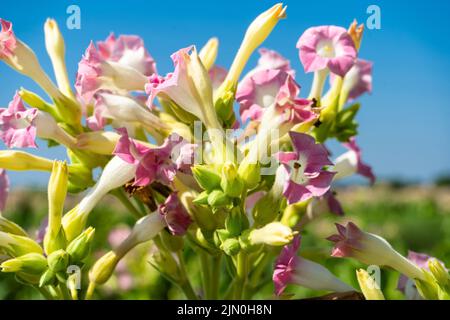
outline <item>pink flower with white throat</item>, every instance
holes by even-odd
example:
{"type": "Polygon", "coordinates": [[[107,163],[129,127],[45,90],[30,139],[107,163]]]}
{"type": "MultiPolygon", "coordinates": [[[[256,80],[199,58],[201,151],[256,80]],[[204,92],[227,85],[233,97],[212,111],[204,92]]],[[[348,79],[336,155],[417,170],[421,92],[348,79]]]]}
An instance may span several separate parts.
{"type": "Polygon", "coordinates": [[[140,37],[132,35],[120,35],[117,39],[112,32],[105,41],[99,42],[97,44],[99,52],[103,59],[113,61],[126,66],[133,68],[147,76],[157,73],[156,68],[156,63],[144,46],[144,42],[140,37]]]}
{"type": "Polygon", "coordinates": [[[167,138],[162,145],[152,148],[139,143],[129,137],[126,130],[122,128],[117,130],[122,136],[116,146],[114,154],[126,162],[132,164],[137,165],[135,180],[133,185],[140,186],[145,186],[155,181],[168,185],[173,181],[178,171],[187,172],[193,163],[195,145],[188,144],[185,140],[176,134],[173,134],[167,138]]]}
{"type": "Polygon", "coordinates": [[[337,179],[341,179],[352,175],[356,173],[360,175],[369,179],[370,183],[374,185],[376,178],[370,166],[363,162],[362,157],[361,150],[357,144],[356,140],[353,136],[348,143],[343,144],[349,151],[343,154],[336,159],[334,169],[337,173],[335,177],[337,179]]]}
{"type": "Polygon", "coordinates": [[[143,91],[147,80],[146,75],[120,60],[117,61],[105,59],[106,54],[100,52],[91,42],[78,66],[78,71],[75,86],[77,93],[81,100],[86,104],[90,103],[94,95],[98,90],[103,89],[122,94],[126,94],[130,91],[143,91]]]}
{"type": "Polygon", "coordinates": [[[342,77],[350,70],[355,63],[357,55],[357,51],[354,43],[351,37],[345,28],[334,26],[321,26],[307,29],[299,39],[296,46],[299,50],[300,59],[304,67],[306,72],[313,72],[323,70],[328,68],[331,72],[342,77]]]}
{"type": "Polygon", "coordinates": [[[185,234],[187,230],[193,221],[187,211],[182,204],[179,199],[176,193],[171,193],[165,202],[158,207],[158,211],[161,216],[165,221],[170,232],[174,235],[180,236],[185,234]]]}
{"type": "Polygon", "coordinates": [[[35,142],[36,136],[36,128],[34,121],[37,115],[38,111],[37,109],[26,109],[18,93],[16,93],[12,101],[11,101],[6,109],[0,109],[0,137],[9,148],[15,148],[13,147],[22,148],[31,147],[36,148],[37,146],[35,142]]]}
{"type": "Polygon", "coordinates": [[[306,134],[294,132],[290,132],[294,152],[279,152],[276,156],[283,166],[286,178],[283,193],[287,199],[289,204],[305,201],[313,197],[320,197],[326,194],[329,189],[335,173],[324,170],[324,167],[329,166],[333,164],[328,157],[328,153],[324,146],[315,142],[314,138],[306,134]]]}
{"type": "Polygon", "coordinates": [[[276,261],[273,275],[273,279],[276,295],[281,295],[288,284],[294,284],[316,290],[323,290],[337,292],[344,292],[355,291],[352,287],[346,284],[333,275],[330,271],[319,264],[301,257],[297,255],[300,245],[300,236],[296,236],[290,245],[285,246],[276,261]]]}
{"type": "Polygon", "coordinates": [[[289,74],[293,77],[295,76],[295,71],[291,68],[290,61],[274,50],[264,48],[260,48],[258,51],[260,55],[258,62],[257,69],[262,70],[266,69],[270,69],[281,70],[289,74]]]}
{"type": "Polygon", "coordinates": [[[37,146],[35,141],[37,136],[44,139],[50,139],[70,147],[75,145],[75,139],[69,135],[61,128],[58,125],[52,116],[46,113],[33,108],[26,109],[18,93],[16,93],[13,99],[9,104],[8,108],[4,109],[0,109],[0,137],[9,148],[24,148],[29,147],[36,148],[37,146]]]}
{"type": "Polygon", "coordinates": [[[16,40],[12,27],[12,23],[3,19],[0,19],[1,30],[0,33],[0,59],[2,59],[8,57],[12,57],[14,54],[14,50],[16,46],[16,40]]]}
{"type": "MultiPolygon", "coordinates": [[[[368,93],[372,93],[372,70],[373,66],[372,62],[362,59],[358,59],[353,67],[349,70],[345,76],[342,88],[342,92],[347,95],[349,101],[351,101],[356,99],[360,96],[367,92],[368,93]]],[[[335,76],[331,75],[330,79],[332,83],[335,76]]]]}

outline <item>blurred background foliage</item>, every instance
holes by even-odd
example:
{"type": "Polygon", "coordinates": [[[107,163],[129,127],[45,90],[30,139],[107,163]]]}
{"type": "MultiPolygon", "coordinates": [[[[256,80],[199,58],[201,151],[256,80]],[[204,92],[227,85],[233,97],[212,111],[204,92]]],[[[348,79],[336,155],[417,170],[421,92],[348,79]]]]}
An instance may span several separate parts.
{"type": "MultiPolygon", "coordinates": [[[[357,288],[355,269],[367,267],[351,259],[334,259],[329,256],[332,245],[325,238],[335,232],[334,222],[344,223],[349,220],[355,222],[363,229],[383,236],[400,252],[405,255],[410,250],[426,253],[439,258],[450,266],[450,180],[448,176],[437,179],[434,185],[418,185],[398,180],[378,184],[374,187],[352,186],[342,186],[338,191],[338,196],[344,207],[346,214],[343,218],[330,215],[322,216],[308,225],[303,233],[302,243],[300,253],[304,256],[323,264],[344,281],[357,288]]],[[[110,299],[184,299],[183,294],[160,275],[148,262],[152,244],[144,244],[132,251],[117,268],[114,277],[97,292],[97,298],[110,299]]],[[[124,237],[134,222],[132,215],[128,214],[124,208],[112,198],[106,198],[94,211],[90,218],[90,224],[96,228],[95,246],[91,255],[92,259],[83,270],[86,282],[88,267],[117,241],[124,237]]],[[[45,192],[29,189],[13,191],[8,201],[7,209],[4,215],[22,226],[32,234],[36,233],[47,213],[45,192]]],[[[18,284],[12,275],[0,273],[0,299],[37,299],[41,296],[33,288],[18,284]]],[[[381,279],[383,292],[388,299],[403,299],[402,295],[396,288],[399,274],[393,270],[382,269],[381,279]]],[[[192,249],[186,246],[185,253],[188,272],[196,289],[201,288],[200,267],[192,249]]],[[[265,273],[266,285],[260,288],[254,298],[267,299],[272,296],[271,270],[269,265],[265,273]]],[[[325,294],[298,287],[290,286],[286,292],[294,294],[296,298],[314,297],[325,294]]],[[[230,282],[224,266],[222,272],[221,290],[225,291],[230,282]]],[[[73,208],[78,198],[69,198],[66,204],[67,209],[73,208]]],[[[86,288],[86,283],[82,283],[82,288],[86,288]]]]}

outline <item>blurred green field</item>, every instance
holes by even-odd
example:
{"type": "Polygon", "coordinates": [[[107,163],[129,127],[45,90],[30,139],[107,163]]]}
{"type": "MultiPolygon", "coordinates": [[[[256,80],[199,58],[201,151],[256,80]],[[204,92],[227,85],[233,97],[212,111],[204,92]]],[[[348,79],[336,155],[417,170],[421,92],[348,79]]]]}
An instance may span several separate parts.
{"type": "MultiPolygon", "coordinates": [[[[344,223],[348,220],[355,222],[363,229],[383,236],[400,252],[406,256],[408,249],[433,255],[450,265],[450,187],[422,186],[380,185],[373,188],[361,187],[346,187],[337,191],[347,215],[341,219],[330,215],[324,216],[308,225],[303,235],[301,254],[326,266],[344,281],[357,288],[355,270],[364,266],[351,259],[333,259],[329,255],[332,245],[324,238],[334,233],[334,222],[344,223]]],[[[148,262],[149,245],[141,245],[128,255],[123,264],[119,266],[115,276],[98,292],[98,298],[113,299],[167,299],[184,298],[181,292],[162,277],[148,262]]],[[[8,201],[8,205],[4,216],[18,223],[33,234],[47,213],[45,193],[31,190],[20,190],[13,193],[8,201]]],[[[111,248],[107,238],[110,231],[118,227],[122,229],[133,225],[133,219],[120,204],[109,198],[94,210],[90,217],[90,224],[96,228],[96,245],[92,255],[97,257],[111,248]]],[[[33,288],[18,284],[12,275],[0,273],[0,299],[39,299],[39,294],[33,288]]],[[[403,299],[402,295],[396,288],[398,273],[394,271],[383,269],[381,280],[383,291],[388,299],[403,299]]],[[[187,260],[188,274],[195,275],[193,282],[194,287],[199,288],[201,284],[199,276],[199,267],[196,260],[188,259],[195,254],[188,249],[185,253],[187,260]]],[[[318,296],[324,292],[316,292],[303,288],[295,288],[291,286],[287,291],[294,294],[298,298],[318,296]]],[[[273,288],[271,282],[259,289],[254,298],[263,299],[270,298],[273,288]]],[[[226,290],[228,282],[225,267],[222,271],[222,290],[226,290]]],[[[68,210],[78,201],[74,198],[66,202],[68,210]]],[[[271,271],[269,267],[264,275],[269,280],[271,271]]]]}

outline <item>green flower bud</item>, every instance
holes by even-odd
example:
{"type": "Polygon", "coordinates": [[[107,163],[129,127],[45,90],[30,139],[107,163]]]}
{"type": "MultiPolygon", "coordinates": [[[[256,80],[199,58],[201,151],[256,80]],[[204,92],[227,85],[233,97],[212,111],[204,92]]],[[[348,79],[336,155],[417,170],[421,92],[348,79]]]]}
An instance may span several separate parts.
{"type": "Polygon", "coordinates": [[[82,262],[86,258],[90,251],[95,232],[95,228],[89,227],[69,244],[66,249],[67,252],[70,256],[71,263],[75,263],[82,262]]]}
{"type": "Polygon", "coordinates": [[[67,267],[69,262],[69,256],[67,252],[61,249],[51,253],[47,258],[48,264],[50,269],[55,273],[61,271],[66,270],[67,267]]]}
{"type": "Polygon", "coordinates": [[[233,162],[229,162],[223,165],[222,172],[222,176],[220,185],[222,189],[228,196],[233,197],[240,197],[244,188],[244,182],[239,178],[236,166],[233,162]]]}
{"type": "Polygon", "coordinates": [[[208,196],[208,204],[212,207],[222,207],[227,205],[230,204],[230,199],[223,191],[217,190],[213,190],[208,196]]]}
{"type": "Polygon", "coordinates": [[[192,172],[194,177],[199,185],[205,190],[207,191],[211,191],[220,187],[220,184],[221,180],[220,175],[216,173],[213,169],[207,166],[203,165],[197,165],[192,168],[192,172]]]}
{"type": "Polygon", "coordinates": [[[24,255],[17,258],[11,259],[6,261],[1,264],[2,272],[20,272],[35,275],[40,275],[46,270],[47,266],[47,261],[42,254],[34,253],[30,253],[24,255]]]}
{"type": "Polygon", "coordinates": [[[204,191],[198,195],[193,201],[194,204],[199,205],[207,205],[208,203],[208,199],[209,193],[206,191],[204,191]]]}
{"type": "Polygon", "coordinates": [[[14,257],[18,257],[30,253],[37,253],[42,254],[43,252],[42,247],[33,240],[27,237],[8,233],[0,231],[0,250],[9,256],[14,257]]]}
{"type": "Polygon", "coordinates": [[[273,197],[270,192],[265,194],[262,198],[258,200],[253,209],[252,214],[256,224],[259,226],[261,226],[271,222],[275,220],[279,213],[280,205],[281,203],[281,199],[277,199],[273,197]]]}
{"type": "Polygon", "coordinates": [[[48,269],[48,270],[44,272],[40,278],[39,282],[39,286],[42,287],[48,285],[50,285],[55,284],[57,279],[56,278],[55,274],[52,270],[48,269]]]}
{"type": "Polygon", "coordinates": [[[13,222],[7,219],[2,216],[0,216],[0,231],[7,233],[13,234],[27,237],[28,235],[27,234],[20,226],[13,222]]]}
{"type": "Polygon", "coordinates": [[[261,178],[260,171],[260,164],[258,163],[252,163],[242,162],[238,170],[239,177],[243,180],[247,189],[251,189],[255,188],[258,184],[261,178]]]}
{"type": "Polygon", "coordinates": [[[99,259],[94,265],[91,269],[89,273],[89,278],[90,282],[99,285],[104,284],[111,276],[114,271],[116,266],[120,259],[112,250],[99,259]]]}
{"type": "Polygon", "coordinates": [[[218,116],[221,120],[227,124],[229,124],[231,119],[234,115],[233,105],[234,103],[235,91],[235,87],[234,89],[226,91],[219,97],[217,99],[215,103],[215,108],[218,116]]]}
{"type": "Polygon", "coordinates": [[[243,230],[248,228],[249,224],[248,219],[245,214],[242,214],[239,208],[236,207],[232,209],[225,222],[225,226],[230,235],[233,237],[240,235],[243,230]]]}
{"type": "Polygon", "coordinates": [[[238,254],[241,248],[240,245],[239,240],[235,238],[229,238],[231,239],[227,239],[225,242],[224,241],[220,247],[227,255],[232,256],[238,254]]]}
{"type": "Polygon", "coordinates": [[[432,260],[429,260],[428,265],[430,271],[436,280],[439,286],[443,288],[445,288],[449,286],[450,282],[450,277],[448,271],[446,271],[442,264],[438,260],[434,259],[430,259],[432,260]]]}

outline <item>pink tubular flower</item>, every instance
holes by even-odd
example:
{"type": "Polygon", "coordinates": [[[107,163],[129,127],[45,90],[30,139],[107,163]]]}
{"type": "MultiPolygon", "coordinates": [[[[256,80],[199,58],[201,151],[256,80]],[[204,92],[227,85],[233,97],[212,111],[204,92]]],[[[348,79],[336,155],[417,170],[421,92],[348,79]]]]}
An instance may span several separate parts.
{"type": "Polygon", "coordinates": [[[108,90],[125,94],[129,91],[143,91],[147,78],[144,74],[120,60],[116,61],[104,59],[106,54],[99,52],[92,42],[91,42],[78,66],[78,71],[75,86],[77,93],[81,100],[86,104],[90,103],[96,91],[102,89],[108,90]]]}
{"type": "Polygon", "coordinates": [[[288,284],[294,284],[317,290],[323,290],[337,292],[343,292],[354,291],[354,289],[337,278],[328,270],[321,265],[296,255],[300,245],[300,236],[296,236],[290,245],[285,246],[276,261],[273,276],[276,295],[281,295],[288,284]]]}
{"type": "MultiPolygon", "coordinates": [[[[347,93],[349,101],[354,100],[365,93],[372,93],[372,68],[373,64],[369,61],[361,59],[357,59],[355,64],[348,72],[345,76],[344,79],[342,90],[347,93]]],[[[334,80],[334,75],[330,75],[330,80],[331,84],[334,80]]]]}
{"type": "Polygon", "coordinates": [[[8,196],[10,183],[9,185],[9,179],[4,169],[0,169],[0,211],[1,213],[4,209],[6,205],[7,198],[8,196]]]}
{"type": "Polygon", "coordinates": [[[260,48],[259,51],[260,57],[258,61],[257,69],[261,70],[266,69],[272,69],[281,70],[289,74],[293,77],[295,76],[295,71],[291,68],[290,61],[277,52],[276,51],[264,48],[260,48]]]}
{"type": "Polygon", "coordinates": [[[323,170],[324,166],[329,166],[333,164],[329,159],[327,150],[320,144],[316,144],[314,138],[306,134],[294,132],[289,132],[295,152],[281,152],[276,155],[284,168],[286,177],[287,177],[284,188],[283,193],[287,199],[289,204],[291,204],[307,200],[313,197],[319,197],[324,195],[330,188],[331,182],[335,173],[323,170]]]}
{"type": "Polygon", "coordinates": [[[348,143],[343,144],[349,151],[345,153],[338,157],[335,161],[335,165],[334,169],[337,173],[336,175],[336,179],[341,179],[352,175],[356,173],[360,174],[360,175],[369,179],[371,184],[374,184],[376,179],[371,167],[363,162],[362,159],[361,150],[357,144],[356,140],[353,136],[348,143]]]}
{"type": "Polygon", "coordinates": [[[37,109],[26,109],[18,93],[16,93],[13,99],[9,104],[8,109],[0,109],[0,137],[6,145],[10,148],[18,147],[19,148],[31,147],[36,148],[35,137],[36,139],[36,126],[34,125],[34,121],[37,115],[38,111],[37,109]]]}
{"type": "Polygon", "coordinates": [[[308,206],[308,216],[313,217],[318,216],[324,213],[332,213],[338,216],[344,216],[344,211],[340,203],[336,197],[333,191],[329,190],[323,196],[313,200],[308,206]]]}
{"type": "Polygon", "coordinates": [[[212,87],[214,92],[216,92],[225,79],[227,75],[228,71],[224,68],[215,65],[208,71],[211,82],[212,87]]]}
{"type": "Polygon", "coordinates": [[[6,58],[7,57],[11,57],[14,55],[14,51],[16,47],[16,43],[17,41],[14,34],[12,27],[12,23],[3,19],[0,19],[1,30],[0,33],[0,59],[6,58]]]}
{"type": "Polygon", "coordinates": [[[188,143],[175,133],[168,137],[161,146],[150,148],[142,145],[129,138],[126,129],[121,128],[117,130],[122,136],[116,146],[114,153],[116,155],[124,161],[128,163],[137,165],[136,175],[134,185],[143,186],[150,184],[154,181],[158,181],[169,186],[178,171],[186,172],[193,162],[193,159],[195,146],[188,143]]]}
{"type": "Polygon", "coordinates": [[[256,121],[261,121],[264,112],[271,106],[275,104],[278,110],[287,113],[288,118],[284,120],[297,122],[306,121],[310,121],[316,118],[316,114],[310,109],[311,101],[297,98],[300,91],[300,87],[295,81],[292,76],[284,71],[271,69],[258,71],[243,80],[239,85],[236,94],[236,99],[240,104],[240,112],[242,121],[245,122],[249,119],[256,121]]]}
{"type": "Polygon", "coordinates": [[[352,67],[355,63],[357,55],[357,51],[353,41],[345,28],[334,26],[321,26],[307,29],[299,39],[297,43],[300,59],[304,67],[306,72],[312,72],[322,70],[327,68],[333,73],[343,77],[352,67]]]}
{"type": "Polygon", "coordinates": [[[156,64],[154,60],[147,50],[145,49],[143,40],[140,37],[132,35],[120,35],[117,39],[112,32],[105,41],[97,42],[99,52],[103,59],[113,61],[135,69],[143,74],[147,76],[157,73],[156,68],[156,64]]]}
{"type": "Polygon", "coordinates": [[[161,216],[165,221],[170,232],[174,235],[180,236],[185,234],[187,230],[193,221],[184,207],[180,201],[176,193],[171,193],[165,202],[158,207],[158,211],[161,216]]]}
{"type": "Polygon", "coordinates": [[[413,279],[424,279],[424,275],[420,268],[393,249],[391,245],[383,238],[377,235],[361,231],[354,223],[350,222],[345,226],[336,223],[338,233],[326,238],[335,243],[331,256],[336,257],[352,257],[365,264],[372,265],[388,266],[404,274],[413,279]]]}

